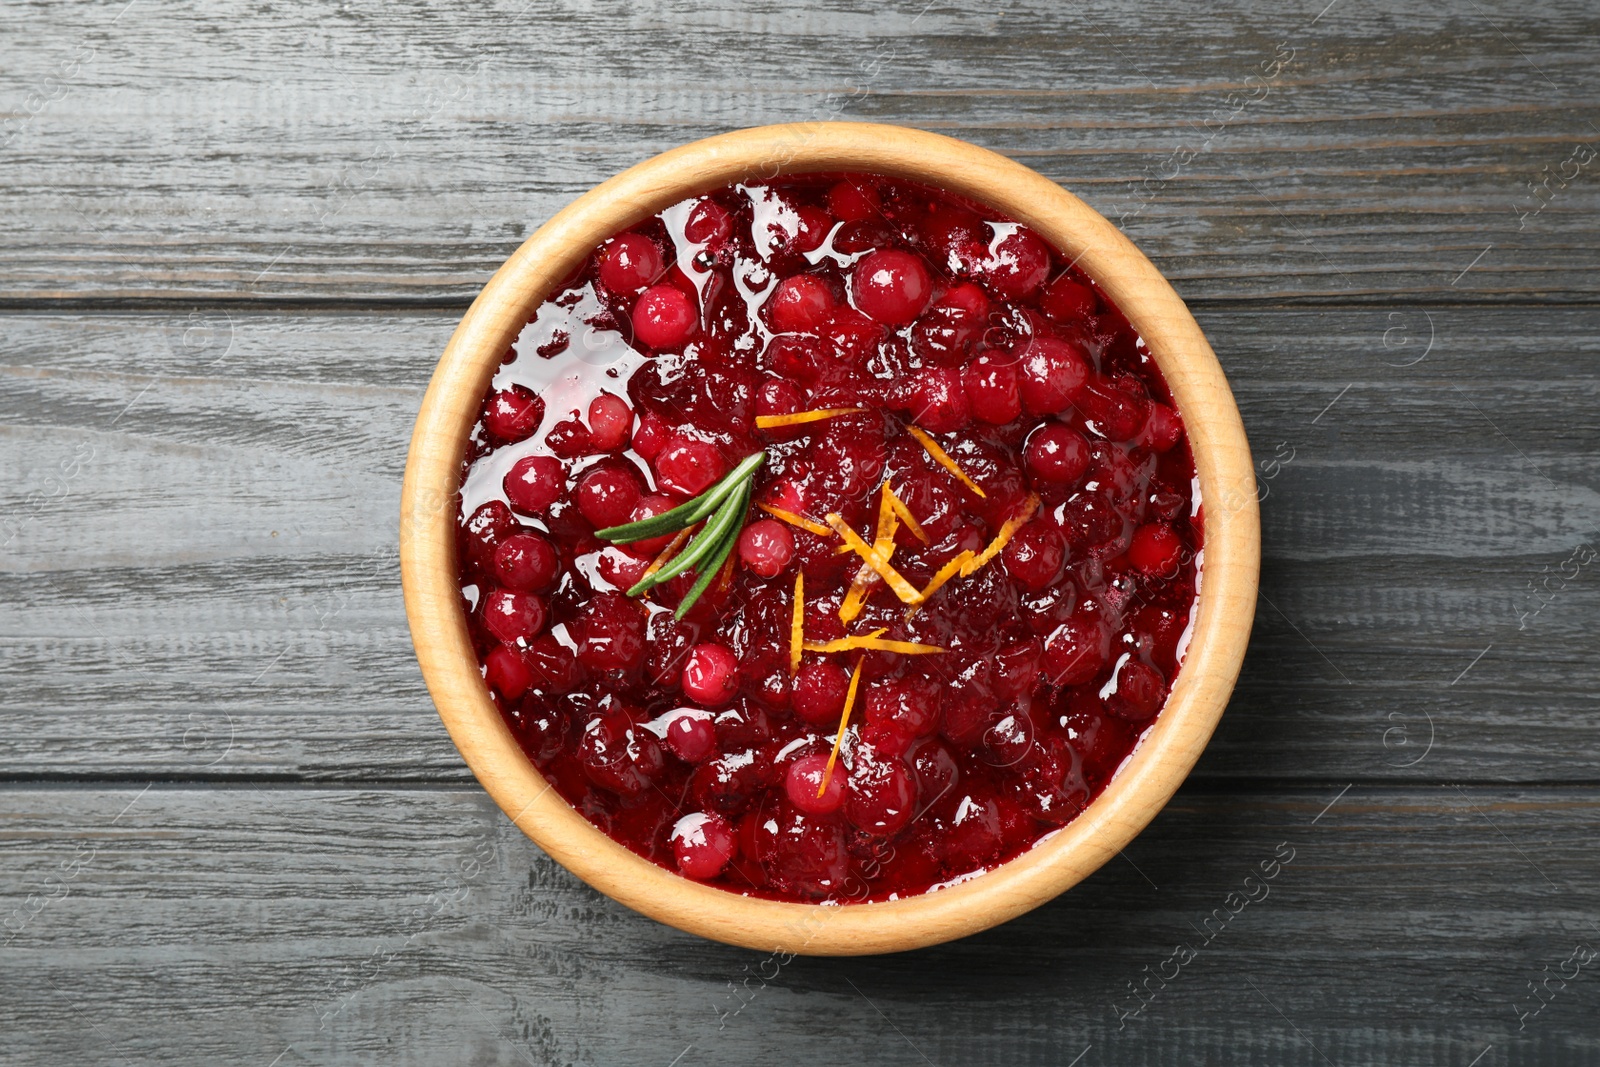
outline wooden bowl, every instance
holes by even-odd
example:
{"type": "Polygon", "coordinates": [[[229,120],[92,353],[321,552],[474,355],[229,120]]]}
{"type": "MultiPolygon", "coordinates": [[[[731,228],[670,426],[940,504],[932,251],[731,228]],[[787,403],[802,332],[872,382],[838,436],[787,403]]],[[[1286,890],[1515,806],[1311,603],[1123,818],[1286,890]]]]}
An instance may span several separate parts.
{"type": "Polygon", "coordinates": [[[931,945],[992,927],[1048,901],[1101,866],[1150,822],[1186,777],[1215,728],[1238,675],[1253,617],[1259,564],[1259,523],[1252,461],[1238,412],[1218,361],[1182,301],[1150,262],[1108,221],[1056,184],[1016,162],[961,141],[892,125],[831,122],[754,128],[698,141],[642,162],[578,198],[533,234],[497,271],[467,312],[442,356],[420,410],[405,475],[400,543],[406,610],[424,677],[450,735],[483,786],[517,826],[557,861],[601,892],[661,922],[713,939],[765,951],[826,955],[885,953],[931,945]],[[1196,463],[1203,509],[1204,547],[1197,617],[1188,653],[1165,708],[1126,764],[1083,814],[1021,856],[955,887],[898,901],[839,905],[786,903],[746,897],[684,879],[615,843],[557,795],[523,753],[488,695],[469,637],[457,580],[455,533],[459,481],[466,440],[495,369],[534,309],[602,240],[689,196],[734,183],[816,171],[866,171],[920,181],[984,202],[1034,229],[1097,281],[1145,340],[1165,376],[1185,423],[1196,463]]]}

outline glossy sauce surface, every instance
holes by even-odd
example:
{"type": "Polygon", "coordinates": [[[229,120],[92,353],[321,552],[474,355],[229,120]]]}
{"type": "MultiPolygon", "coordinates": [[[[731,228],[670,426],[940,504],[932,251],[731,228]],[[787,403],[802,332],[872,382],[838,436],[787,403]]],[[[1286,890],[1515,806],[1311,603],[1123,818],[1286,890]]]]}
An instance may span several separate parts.
{"type": "Polygon", "coordinates": [[[916,184],[866,175],[829,175],[728,188],[681,203],[602,246],[535,315],[496,374],[465,460],[460,527],[461,586],[487,685],[529,757],[570,803],[615,839],[661,865],[732,891],[791,900],[864,901],[921,893],[1012,858],[1073,818],[1106,784],[1157,716],[1181,662],[1198,581],[1200,516],[1188,443],[1160,373],[1118,310],[1037,236],[988,209],[916,184]],[[671,549],[666,539],[611,545],[594,531],[660,513],[711,486],[742,459],[765,451],[738,547],[682,621],[672,613],[695,579],[688,573],[635,598],[625,592],[671,549]],[[848,526],[902,582],[892,582],[845,545],[837,525],[848,526]],[[796,578],[803,571],[803,651],[794,665],[796,578]],[[839,646],[875,632],[893,648],[839,646]],[[905,514],[885,526],[890,492],[905,514]]]}

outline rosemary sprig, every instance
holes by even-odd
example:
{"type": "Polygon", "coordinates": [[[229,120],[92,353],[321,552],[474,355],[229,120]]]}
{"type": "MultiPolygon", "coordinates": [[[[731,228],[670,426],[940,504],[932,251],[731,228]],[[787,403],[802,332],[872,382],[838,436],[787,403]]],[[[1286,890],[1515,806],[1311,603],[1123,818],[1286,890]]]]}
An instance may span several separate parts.
{"type": "Polygon", "coordinates": [[[765,460],[765,452],[758,452],[744,460],[714,486],[689,501],[658,516],[597,531],[596,536],[615,543],[630,543],[681,531],[711,516],[704,526],[676,556],[628,590],[628,596],[637,596],[682,574],[697,571],[699,576],[676,610],[675,617],[681,619],[705,591],[732,551],[742,530],[752,491],[753,477],[765,460]]]}

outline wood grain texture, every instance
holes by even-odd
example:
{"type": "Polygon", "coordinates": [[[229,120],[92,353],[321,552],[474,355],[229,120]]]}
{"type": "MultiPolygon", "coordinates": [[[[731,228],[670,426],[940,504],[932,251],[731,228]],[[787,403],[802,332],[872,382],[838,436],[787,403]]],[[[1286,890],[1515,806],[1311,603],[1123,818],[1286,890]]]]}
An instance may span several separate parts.
{"type": "MultiPolygon", "coordinates": [[[[0,516],[8,543],[0,564],[0,773],[10,776],[176,775],[466,780],[420,682],[400,603],[394,533],[405,444],[421,388],[454,321],[440,314],[272,314],[235,311],[191,322],[185,310],[153,315],[26,314],[1,318],[0,425],[10,462],[0,470],[0,516]],[[62,473],[87,444],[95,449],[74,478],[62,473]]],[[[1438,309],[1434,350],[1414,366],[1394,329],[1421,310],[1211,311],[1200,318],[1228,371],[1251,436],[1264,495],[1264,593],[1240,687],[1197,774],[1307,779],[1600,780],[1591,708],[1600,680],[1591,639],[1600,595],[1592,565],[1558,588],[1542,612],[1527,585],[1600,533],[1600,386],[1594,362],[1600,314],[1588,311],[1438,309]],[[1424,750],[1431,717],[1436,742],[1422,763],[1404,767],[1424,750]]]]}
{"type": "Polygon", "coordinates": [[[1216,792],[1186,788],[1125,854],[1070,893],[1006,926],[957,943],[905,955],[852,960],[777,960],[674,932],[595,894],[542,855],[476,790],[178,790],[10,790],[0,795],[0,905],[15,928],[0,979],[8,1063],[208,1063],[621,1064],[796,1062],[914,1064],[1064,1064],[1090,1047],[1081,1063],[1283,1065],[1466,1062],[1492,1044],[1496,1063],[1590,1062],[1600,1051],[1600,1037],[1583,1021],[1592,1008],[1593,973],[1582,973],[1519,1030],[1518,1011],[1532,1011],[1527,982],[1556,971],[1578,944],[1599,944],[1590,842],[1600,827],[1600,800],[1568,790],[1388,789],[1216,792]],[[1138,1015],[1128,985],[1159,969],[1181,943],[1198,952],[1138,1015]]]}
{"type": "Polygon", "coordinates": [[[10,11],[0,30],[5,188],[0,194],[0,294],[9,299],[442,301],[462,305],[528,232],[587,187],[668,147],[735,127],[837,116],[928,127],[1010,154],[1070,188],[1121,225],[1190,300],[1593,300],[1600,257],[1600,161],[1565,163],[1581,145],[1600,145],[1594,109],[1600,12],[1579,0],[1517,8],[1476,3],[1285,7],[1253,0],[1222,5],[1014,2],[993,9],[909,3],[894,11],[858,0],[806,11],[771,4],[565,5],[547,0],[503,0],[453,12],[371,3],[275,8],[229,0],[204,7],[154,0],[90,11],[55,0],[10,11]]]}

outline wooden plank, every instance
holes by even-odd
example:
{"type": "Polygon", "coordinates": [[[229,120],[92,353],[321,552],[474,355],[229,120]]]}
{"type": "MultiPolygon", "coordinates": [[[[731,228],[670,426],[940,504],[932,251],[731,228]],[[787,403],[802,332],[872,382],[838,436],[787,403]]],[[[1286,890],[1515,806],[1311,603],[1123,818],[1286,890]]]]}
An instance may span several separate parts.
{"type": "Polygon", "coordinates": [[[1590,1024],[1590,973],[1563,984],[1555,975],[1579,945],[1598,946],[1591,842],[1600,827],[1600,798],[1571,790],[1441,789],[1418,792],[1328,785],[1293,791],[1184,791],[1125,854],[1065,896],[1001,928],[961,942],[901,956],[783,962],[678,934],[598,896],[552,864],[475,790],[7,789],[0,800],[0,913],[8,915],[0,982],[9,1062],[547,1064],[812,1062],[1066,1064],[1168,1063],[1289,1064],[1470,1061],[1492,1045],[1492,1063],[1585,1062],[1600,1053],[1600,1036],[1590,1024]],[[1527,986],[1551,976],[1541,1012],[1527,986]],[[1180,944],[1195,952],[1181,967],[1170,961],[1180,944]],[[1144,998],[1128,988],[1155,973],[1144,998]]]}
{"type": "MultiPolygon", "coordinates": [[[[0,515],[7,549],[0,558],[0,775],[211,775],[468,780],[421,686],[402,612],[394,552],[398,487],[413,410],[452,320],[440,314],[251,314],[211,310],[150,315],[14,315],[0,319],[8,361],[0,371],[0,515]]],[[[1390,310],[1208,312],[1204,324],[1229,368],[1261,466],[1266,557],[1256,633],[1237,696],[1199,772],[1203,777],[1596,780],[1592,695],[1600,686],[1592,638],[1600,597],[1593,566],[1561,565],[1600,531],[1595,310],[1503,310],[1433,309],[1440,340],[1422,362],[1399,368],[1390,310]]]]}
{"type": "Polygon", "coordinates": [[[1600,13],[1578,0],[1493,12],[1474,2],[1288,9],[1254,0],[1196,11],[1179,3],[1060,5],[1034,0],[991,9],[910,4],[893,11],[858,0],[803,13],[764,3],[572,10],[550,0],[500,0],[442,19],[423,9],[383,4],[283,10],[231,0],[199,11],[171,0],[143,0],[90,13],[50,0],[12,12],[0,29],[0,145],[8,177],[0,202],[0,297],[12,303],[224,297],[237,300],[465,302],[524,235],[583,189],[656,151],[731,127],[817,118],[857,118],[929,127],[1020,157],[1120,221],[1189,298],[1205,301],[1432,299],[1592,301],[1600,262],[1594,128],[1581,114],[1600,86],[1595,63],[1600,13]]]}

